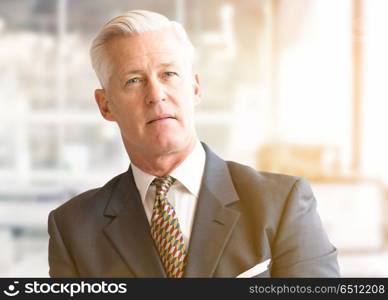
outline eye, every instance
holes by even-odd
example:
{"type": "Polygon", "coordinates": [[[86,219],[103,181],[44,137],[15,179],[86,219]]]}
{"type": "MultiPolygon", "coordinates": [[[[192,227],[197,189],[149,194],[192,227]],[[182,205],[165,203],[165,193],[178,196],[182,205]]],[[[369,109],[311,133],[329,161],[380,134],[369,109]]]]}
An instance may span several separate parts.
{"type": "Polygon", "coordinates": [[[139,83],[141,80],[140,78],[136,77],[134,78],[132,78],[126,81],[126,85],[139,83]]]}
{"type": "Polygon", "coordinates": [[[171,77],[179,75],[175,72],[168,71],[166,72],[165,72],[162,74],[166,77],[171,77]]]}

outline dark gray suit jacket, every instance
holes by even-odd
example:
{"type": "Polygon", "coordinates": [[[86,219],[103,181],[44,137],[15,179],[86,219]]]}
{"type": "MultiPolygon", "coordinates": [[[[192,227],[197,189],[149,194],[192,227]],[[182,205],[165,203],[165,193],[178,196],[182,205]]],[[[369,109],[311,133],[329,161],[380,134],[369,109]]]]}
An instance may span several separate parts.
{"type": "MultiPolygon", "coordinates": [[[[264,277],[339,277],[339,270],[337,260],[337,251],[327,238],[316,210],[316,201],[308,183],[301,178],[263,172],[259,172],[249,167],[232,162],[224,162],[205,145],[206,163],[189,247],[185,277],[235,277],[241,273],[270,258],[271,263],[268,270],[257,276],[264,277]]],[[[50,213],[48,227],[50,237],[49,244],[49,254],[50,276],[55,277],[167,277],[151,237],[149,224],[130,168],[127,172],[119,175],[100,188],[88,191],[73,198],[50,213]]]]}

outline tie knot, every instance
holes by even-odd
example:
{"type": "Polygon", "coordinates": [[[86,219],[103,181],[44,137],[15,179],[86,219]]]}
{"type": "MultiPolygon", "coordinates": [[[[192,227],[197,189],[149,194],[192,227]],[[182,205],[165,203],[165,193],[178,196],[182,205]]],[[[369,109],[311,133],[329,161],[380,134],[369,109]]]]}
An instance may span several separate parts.
{"type": "Polygon", "coordinates": [[[168,175],[160,177],[157,177],[153,180],[151,184],[156,186],[156,194],[159,195],[165,195],[176,180],[176,179],[168,175]]]}

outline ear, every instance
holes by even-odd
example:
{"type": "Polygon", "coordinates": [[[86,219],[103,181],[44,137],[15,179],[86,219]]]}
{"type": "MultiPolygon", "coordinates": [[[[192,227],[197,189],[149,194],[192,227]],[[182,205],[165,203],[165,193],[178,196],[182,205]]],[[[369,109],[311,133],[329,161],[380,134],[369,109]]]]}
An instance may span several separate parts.
{"type": "Polygon", "coordinates": [[[197,105],[202,101],[202,97],[198,74],[196,74],[198,73],[194,74],[193,82],[194,94],[194,104],[197,105]]]}
{"type": "Polygon", "coordinates": [[[110,104],[107,97],[105,90],[106,89],[96,89],[95,92],[95,99],[99,108],[101,114],[104,118],[105,119],[109,121],[113,121],[115,120],[111,111],[110,104]]]}

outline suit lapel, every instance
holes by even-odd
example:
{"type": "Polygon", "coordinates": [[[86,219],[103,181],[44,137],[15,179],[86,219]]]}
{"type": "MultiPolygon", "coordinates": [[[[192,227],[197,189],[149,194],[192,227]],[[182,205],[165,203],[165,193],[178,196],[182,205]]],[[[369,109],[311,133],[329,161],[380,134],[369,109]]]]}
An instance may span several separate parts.
{"type": "Polygon", "coordinates": [[[203,179],[199,196],[195,218],[191,236],[185,273],[185,277],[212,277],[225,247],[238,220],[240,213],[237,211],[227,207],[230,204],[238,201],[238,196],[234,188],[226,163],[212,152],[205,144],[203,144],[206,154],[206,161],[203,179]]]}
{"type": "Polygon", "coordinates": [[[104,232],[136,277],[167,277],[158,254],[153,242],[150,231],[150,227],[141,202],[140,196],[134,181],[131,168],[120,179],[105,210],[105,216],[112,217],[112,221],[105,227],[104,232]]]}
{"type": "MultiPolygon", "coordinates": [[[[227,207],[238,200],[238,196],[234,188],[226,163],[212,152],[207,146],[203,144],[206,154],[206,163],[191,236],[185,273],[185,277],[212,277],[215,271],[223,251],[240,216],[239,212],[227,207]]],[[[131,168],[122,175],[112,193],[111,198],[105,210],[105,216],[113,219],[104,229],[105,234],[136,277],[167,277],[152,239],[149,226],[139,194],[134,181],[131,168]]]]}

